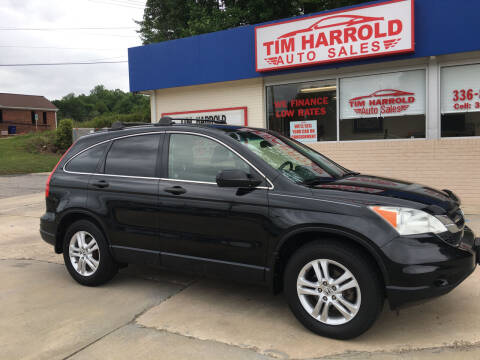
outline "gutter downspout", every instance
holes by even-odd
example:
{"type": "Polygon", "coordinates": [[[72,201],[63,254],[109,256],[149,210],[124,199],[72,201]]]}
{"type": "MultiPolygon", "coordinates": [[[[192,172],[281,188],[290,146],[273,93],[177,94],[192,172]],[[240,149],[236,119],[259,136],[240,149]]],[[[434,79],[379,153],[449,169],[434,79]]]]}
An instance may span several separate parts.
{"type": "Polygon", "coordinates": [[[157,109],[156,94],[155,90],[152,90],[150,93],[150,99],[151,117],[151,122],[154,123],[158,122],[159,120],[157,117],[157,109]]]}

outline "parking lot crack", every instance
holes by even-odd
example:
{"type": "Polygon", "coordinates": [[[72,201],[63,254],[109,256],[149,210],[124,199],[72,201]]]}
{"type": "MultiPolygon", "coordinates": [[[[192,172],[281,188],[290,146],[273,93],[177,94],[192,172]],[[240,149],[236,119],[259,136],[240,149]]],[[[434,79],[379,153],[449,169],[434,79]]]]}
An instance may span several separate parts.
{"type": "Polygon", "coordinates": [[[127,325],[132,323],[140,327],[148,328],[138,323],[137,324],[137,319],[151,309],[159,305],[177,295],[197,282],[200,279],[194,279],[189,283],[181,288],[177,291],[171,294],[163,299],[157,303],[143,310],[134,316],[133,318],[127,325]]]}
{"type": "Polygon", "coordinates": [[[335,359],[339,360],[343,359],[348,360],[353,360],[369,358],[376,359],[376,356],[389,355],[394,355],[419,354],[423,352],[432,352],[437,353],[450,350],[469,351],[475,349],[480,349],[480,342],[455,341],[451,344],[435,347],[418,347],[401,349],[396,351],[348,351],[336,354],[332,354],[320,357],[296,359],[294,360],[331,360],[335,359]]]}
{"type": "Polygon", "coordinates": [[[91,342],[78,349],[72,353],[62,359],[62,360],[66,360],[71,358],[85,349],[91,346],[100,341],[104,338],[118,330],[129,324],[130,322],[126,324],[123,324],[115,328],[108,332],[91,342]]]}
{"type": "Polygon", "coordinates": [[[290,358],[285,354],[281,353],[280,351],[274,350],[267,350],[263,351],[257,347],[253,346],[244,345],[244,346],[232,343],[224,342],[213,339],[207,339],[190,335],[175,331],[164,329],[160,329],[155,327],[142,325],[143,324],[136,323],[136,326],[142,328],[156,331],[164,333],[171,334],[184,337],[193,340],[213,343],[230,346],[236,348],[243,350],[250,350],[260,355],[268,357],[272,359],[285,359],[290,358]]]}
{"type": "Polygon", "coordinates": [[[195,283],[195,280],[190,283],[167,297],[161,299],[153,304],[146,307],[139,312],[133,315],[132,319],[125,323],[124,323],[109,331],[103,335],[87,344],[78,349],[62,359],[62,360],[66,360],[71,358],[89,347],[97,343],[106,337],[120,329],[129,325],[135,325],[141,327],[136,321],[139,317],[151,309],[174,296],[190,286],[195,283]]]}

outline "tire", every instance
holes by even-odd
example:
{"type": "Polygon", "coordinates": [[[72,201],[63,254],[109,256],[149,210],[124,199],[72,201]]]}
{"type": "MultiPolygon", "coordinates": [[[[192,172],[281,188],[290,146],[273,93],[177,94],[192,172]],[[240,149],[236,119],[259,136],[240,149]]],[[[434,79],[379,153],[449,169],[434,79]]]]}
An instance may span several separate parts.
{"type": "Polygon", "coordinates": [[[118,271],[118,266],[113,259],[110,253],[108,244],[101,230],[93,223],[87,220],[79,220],[69,226],[65,234],[63,245],[63,254],[66,267],[70,274],[78,283],[88,286],[95,286],[100,285],[112,279],[118,271]],[[79,240],[83,245],[83,249],[80,245],[79,240]]]}
{"type": "Polygon", "coordinates": [[[358,248],[346,246],[332,240],[323,240],[309,243],[300,248],[291,256],[285,269],[284,282],[285,294],[290,308],[298,320],[307,328],[318,335],[338,339],[349,339],[359,336],[370,328],[376,320],[383,307],[384,295],[383,286],[378,273],[365,254],[358,248]],[[330,280],[326,280],[323,271],[326,265],[330,280]],[[317,272],[323,281],[317,280],[317,272]],[[297,284],[300,290],[297,292],[297,284]]]}

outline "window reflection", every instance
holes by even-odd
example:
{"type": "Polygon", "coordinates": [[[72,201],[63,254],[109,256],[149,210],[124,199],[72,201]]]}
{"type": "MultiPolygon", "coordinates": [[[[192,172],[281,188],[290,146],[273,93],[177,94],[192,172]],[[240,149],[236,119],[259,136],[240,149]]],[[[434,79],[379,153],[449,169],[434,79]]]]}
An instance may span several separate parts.
{"type": "Polygon", "coordinates": [[[301,142],[332,141],[337,140],[336,114],[336,88],[335,81],[323,81],[319,82],[311,82],[292,84],[269,86],[267,88],[267,114],[268,128],[279,132],[284,135],[295,139],[301,142]]]}

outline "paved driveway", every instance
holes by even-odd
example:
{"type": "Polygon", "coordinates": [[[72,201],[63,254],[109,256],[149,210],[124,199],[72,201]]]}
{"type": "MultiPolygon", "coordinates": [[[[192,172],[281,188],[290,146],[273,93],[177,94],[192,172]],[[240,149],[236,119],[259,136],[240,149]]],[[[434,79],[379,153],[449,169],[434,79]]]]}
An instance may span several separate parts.
{"type": "MultiPolygon", "coordinates": [[[[480,274],[479,270],[458,288],[449,294],[425,304],[412,307],[397,313],[385,309],[376,325],[364,335],[352,341],[335,341],[316,336],[304,329],[292,316],[281,296],[272,296],[265,288],[188,277],[143,267],[131,266],[123,270],[111,283],[95,288],[82,287],[71,279],[64,268],[62,256],[54,254],[50,246],[42,242],[38,234],[39,217],[43,211],[44,197],[42,193],[1,199],[0,208],[0,318],[0,359],[261,359],[288,358],[301,359],[324,358],[357,359],[453,359],[480,358],[480,274]]],[[[476,216],[473,225],[480,232],[480,217],[476,216]]]]}
{"type": "Polygon", "coordinates": [[[45,186],[49,173],[33,173],[35,174],[15,175],[4,175],[0,176],[0,198],[4,198],[9,197],[27,194],[37,193],[41,192],[45,190],[45,186]]]}

